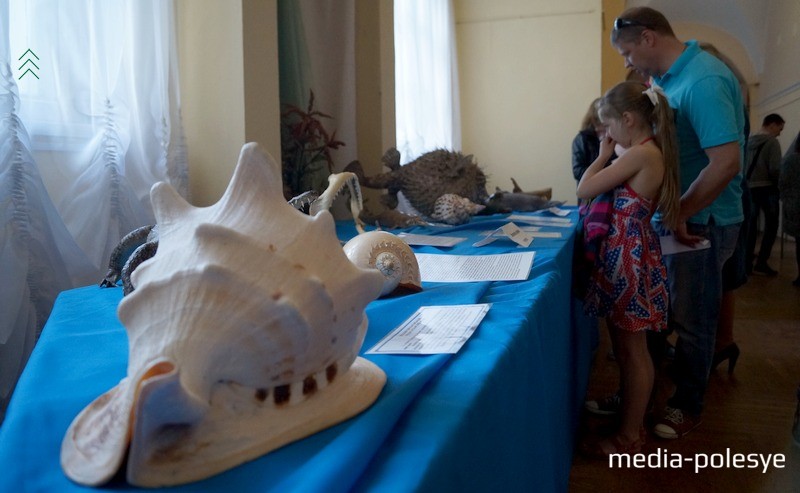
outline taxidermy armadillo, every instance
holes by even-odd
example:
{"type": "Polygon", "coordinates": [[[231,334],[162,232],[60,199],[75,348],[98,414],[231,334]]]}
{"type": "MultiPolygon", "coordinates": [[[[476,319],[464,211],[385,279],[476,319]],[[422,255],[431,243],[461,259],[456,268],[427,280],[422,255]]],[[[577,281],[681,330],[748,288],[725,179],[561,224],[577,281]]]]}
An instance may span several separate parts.
{"type": "Polygon", "coordinates": [[[412,206],[426,219],[455,224],[469,221],[469,216],[478,212],[488,197],[485,173],[472,161],[472,156],[442,149],[429,152],[404,166],[400,166],[400,154],[394,147],[384,153],[382,162],[391,171],[370,177],[365,176],[359,161],[354,161],[345,169],[358,175],[361,185],[370,188],[385,189],[389,192],[384,199],[384,204],[393,210],[397,205],[397,193],[402,192],[412,206]],[[453,196],[457,196],[468,201],[455,200],[453,196]]]}

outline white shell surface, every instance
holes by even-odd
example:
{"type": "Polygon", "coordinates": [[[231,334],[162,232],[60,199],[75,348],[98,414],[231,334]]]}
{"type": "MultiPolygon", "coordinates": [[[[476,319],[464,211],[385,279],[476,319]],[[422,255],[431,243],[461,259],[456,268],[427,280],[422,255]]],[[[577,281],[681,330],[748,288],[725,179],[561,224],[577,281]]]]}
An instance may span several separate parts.
{"type": "Polygon", "coordinates": [[[192,207],[165,183],[154,186],[151,197],[161,235],[157,254],[138,268],[132,276],[137,289],[121,301],[117,312],[129,335],[128,376],[75,418],[62,443],[62,467],[70,478],[82,484],[98,485],[112,478],[128,451],[127,481],[140,486],[159,486],[183,483],[207,477],[352,416],[372,404],[386,380],[382,370],[357,356],[367,328],[365,306],[379,295],[385,279],[378,272],[357,267],[345,255],[336,236],[332,216],[325,210],[312,218],[294,209],[283,199],[279,164],[255,144],[246,144],[231,182],[220,202],[206,208],[192,207]]]}
{"type": "Polygon", "coordinates": [[[344,252],[353,263],[361,267],[377,269],[385,278],[381,296],[392,293],[399,286],[414,291],[422,290],[421,279],[418,262],[411,248],[400,237],[385,231],[371,231],[355,236],[344,245],[344,252]]]}

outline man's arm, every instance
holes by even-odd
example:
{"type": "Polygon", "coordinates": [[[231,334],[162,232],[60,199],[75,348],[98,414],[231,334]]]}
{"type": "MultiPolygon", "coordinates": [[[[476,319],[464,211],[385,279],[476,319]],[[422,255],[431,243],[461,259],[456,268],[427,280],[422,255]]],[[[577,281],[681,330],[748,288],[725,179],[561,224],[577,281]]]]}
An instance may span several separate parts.
{"type": "Polygon", "coordinates": [[[680,242],[689,245],[693,245],[702,240],[702,237],[687,234],[686,222],[689,218],[712,203],[722,192],[731,180],[738,175],[740,168],[740,149],[737,142],[731,142],[726,144],[704,149],[709,159],[709,163],[692,183],[682,196],[680,202],[679,224],[675,232],[676,239],[680,242]]]}
{"type": "Polygon", "coordinates": [[[704,149],[709,159],[709,163],[698,176],[682,196],[680,202],[680,220],[685,221],[712,203],[722,192],[732,179],[736,177],[740,170],[740,149],[737,142],[732,142],[704,149]]]}

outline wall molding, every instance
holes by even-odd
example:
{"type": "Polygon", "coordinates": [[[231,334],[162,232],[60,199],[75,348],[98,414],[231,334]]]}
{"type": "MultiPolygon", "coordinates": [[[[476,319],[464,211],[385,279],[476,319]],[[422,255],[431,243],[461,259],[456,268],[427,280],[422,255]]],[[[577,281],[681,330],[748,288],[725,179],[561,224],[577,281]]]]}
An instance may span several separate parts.
{"type": "Polygon", "coordinates": [[[800,80],[766,97],[760,98],[758,102],[752,105],[753,109],[756,109],[760,112],[767,108],[778,108],[786,106],[800,99],[800,80]]]}

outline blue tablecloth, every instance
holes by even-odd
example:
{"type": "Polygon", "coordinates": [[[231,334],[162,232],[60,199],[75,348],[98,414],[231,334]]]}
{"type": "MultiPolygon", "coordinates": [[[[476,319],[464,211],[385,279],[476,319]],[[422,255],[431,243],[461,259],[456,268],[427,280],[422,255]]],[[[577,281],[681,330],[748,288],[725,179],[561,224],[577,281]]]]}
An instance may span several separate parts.
{"type": "MultiPolygon", "coordinates": [[[[515,282],[425,283],[421,293],[373,301],[368,307],[369,327],[364,352],[421,306],[478,303],[492,303],[491,309],[469,342],[455,355],[410,356],[367,355],[387,373],[387,384],[375,404],[357,417],[206,480],[167,490],[184,491],[288,492],[301,491],[566,491],[575,432],[589,373],[592,333],[570,296],[573,228],[544,227],[542,231],[561,231],[562,239],[536,238],[529,248],[537,252],[528,280],[515,282]]],[[[82,408],[125,376],[127,357],[127,337],[115,314],[122,290],[91,286],[62,292],[17,387],[0,432],[0,491],[92,491],[68,481],[59,465],[60,444],[68,425],[82,408]]],[[[413,228],[408,232],[465,236],[469,239],[453,248],[415,247],[415,251],[429,253],[484,254],[522,251],[505,239],[479,249],[470,246],[482,233],[507,223],[504,215],[475,218],[469,224],[454,228],[413,228]]],[[[119,479],[100,489],[109,491],[134,489],[119,479]]],[[[356,233],[350,224],[337,225],[339,237],[345,239],[356,233]]]]}

